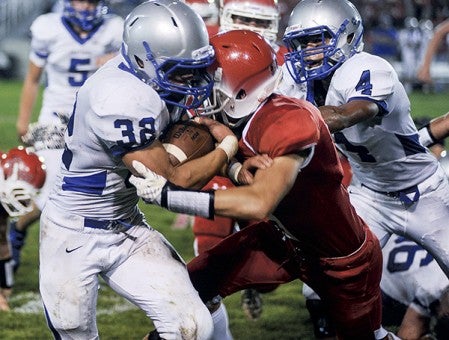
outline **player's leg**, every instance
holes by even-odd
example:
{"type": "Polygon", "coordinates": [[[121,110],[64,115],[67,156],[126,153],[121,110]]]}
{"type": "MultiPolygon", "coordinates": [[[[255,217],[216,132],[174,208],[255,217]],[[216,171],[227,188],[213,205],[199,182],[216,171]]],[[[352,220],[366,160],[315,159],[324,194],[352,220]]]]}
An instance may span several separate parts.
{"type": "MultiPolygon", "coordinates": [[[[39,275],[39,286],[48,326],[56,339],[95,339],[99,336],[96,321],[96,304],[98,288],[98,281],[97,277],[98,269],[92,264],[101,262],[92,250],[95,250],[94,235],[83,234],[81,225],[77,230],[69,228],[75,228],[77,223],[68,216],[56,221],[48,219],[46,207],[42,214],[40,222],[40,245],[39,254],[40,258],[39,275]]],[[[54,210],[53,206],[48,210],[54,210]]]]}
{"type": "Polygon", "coordinates": [[[336,330],[339,337],[351,339],[381,339],[388,334],[381,328],[381,293],[379,284],[382,270],[382,253],[378,242],[373,233],[367,230],[365,242],[357,251],[345,257],[320,259],[319,264],[312,265],[313,261],[305,261],[304,266],[306,270],[304,278],[322,299],[330,316],[335,323],[336,330]]]}
{"type": "Polygon", "coordinates": [[[266,291],[273,289],[279,284],[289,282],[297,277],[290,273],[291,266],[294,266],[294,260],[289,251],[285,234],[270,222],[259,222],[231,235],[212,248],[191,260],[188,264],[188,268],[191,280],[204,301],[208,301],[217,296],[225,297],[246,288],[256,288],[266,291]]]}
{"type": "Polygon", "coordinates": [[[449,253],[449,230],[447,222],[449,219],[449,185],[448,180],[441,168],[437,173],[433,175],[418,186],[420,193],[420,198],[416,208],[411,211],[407,210],[406,215],[408,223],[405,232],[405,236],[419,244],[429,252],[435,259],[448,278],[449,278],[449,256],[446,255],[449,253]]]}
{"type": "Polygon", "coordinates": [[[20,265],[20,257],[21,251],[25,243],[28,228],[35,222],[39,219],[41,212],[39,208],[33,203],[33,210],[26,214],[17,218],[11,219],[9,223],[9,237],[11,245],[12,257],[14,261],[14,272],[16,272],[20,265]]]}
{"type": "MultiPolygon", "coordinates": [[[[217,216],[212,220],[210,220],[196,216],[193,221],[193,227],[192,229],[195,237],[194,242],[194,248],[195,256],[209,249],[220,241],[234,232],[236,228],[236,223],[233,219],[217,216]]],[[[261,316],[262,310],[262,298],[261,294],[258,290],[249,288],[241,291],[241,305],[244,312],[247,317],[252,320],[256,320],[261,316]]],[[[224,190],[230,187],[234,187],[233,182],[228,178],[219,176],[215,176],[204,188],[204,190],[224,190]]]]}
{"type": "Polygon", "coordinates": [[[14,281],[14,277],[12,267],[13,263],[11,258],[10,245],[8,241],[8,227],[7,223],[8,215],[0,204],[0,311],[7,311],[11,308],[9,308],[8,300],[11,294],[14,281]]]}
{"type": "Polygon", "coordinates": [[[309,313],[310,317],[313,327],[314,331],[314,335],[316,339],[335,339],[335,329],[333,323],[325,306],[318,295],[314,292],[312,288],[305,283],[303,283],[302,292],[306,300],[306,307],[309,313]]]}
{"type": "Polygon", "coordinates": [[[132,246],[131,255],[120,264],[102,275],[108,285],[118,293],[141,308],[153,322],[161,339],[207,339],[211,336],[213,329],[213,324],[211,315],[190,281],[185,264],[178,254],[165,238],[158,231],[143,227],[137,230],[133,230],[128,233],[137,239],[132,246]]]}

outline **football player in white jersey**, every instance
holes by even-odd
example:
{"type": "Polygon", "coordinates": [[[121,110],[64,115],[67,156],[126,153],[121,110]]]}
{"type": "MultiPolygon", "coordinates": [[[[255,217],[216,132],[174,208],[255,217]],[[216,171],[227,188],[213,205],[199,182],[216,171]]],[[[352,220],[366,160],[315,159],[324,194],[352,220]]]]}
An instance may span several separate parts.
{"type": "Polygon", "coordinates": [[[345,0],[302,0],[292,11],[283,39],[289,51],[285,56],[284,74],[283,81],[279,89],[283,94],[306,99],[318,106],[341,152],[348,157],[355,179],[360,184],[349,187],[351,201],[359,214],[376,234],[382,247],[393,232],[415,241],[432,254],[449,277],[449,230],[446,225],[449,215],[449,186],[447,178],[435,158],[419,141],[419,136],[411,117],[409,99],[392,66],[382,58],[363,52],[363,33],[362,18],[353,4],[345,0]]]}
{"type": "Polygon", "coordinates": [[[444,325],[444,319],[441,310],[442,305],[447,304],[447,291],[449,287],[449,281],[430,254],[417,244],[400,236],[394,235],[387,243],[382,250],[384,258],[381,286],[384,296],[383,320],[384,325],[400,326],[397,335],[404,339],[419,339],[432,331],[430,325],[430,320],[433,316],[437,323],[436,331],[442,333],[444,325]]]}
{"type": "Polygon", "coordinates": [[[318,106],[325,119],[339,149],[348,157],[353,173],[360,185],[350,187],[351,201],[384,246],[392,232],[404,236],[421,245],[432,254],[449,277],[449,257],[445,255],[449,250],[449,229],[445,227],[449,215],[449,186],[447,178],[433,155],[419,141],[419,134],[410,115],[410,102],[392,66],[382,58],[363,52],[363,30],[361,18],[356,8],[348,0],[303,0],[293,9],[284,38],[289,50],[286,55],[285,74],[279,90],[295,96],[305,97],[318,106]]]}
{"type": "MultiPolygon", "coordinates": [[[[142,3],[127,16],[124,26],[123,43],[120,54],[109,61],[87,80],[79,90],[65,135],[65,145],[60,171],[40,218],[40,290],[49,327],[57,339],[98,339],[95,310],[100,276],[116,292],[143,310],[153,323],[162,339],[208,339],[214,330],[212,317],[191,282],[184,262],[163,235],[148,225],[137,204],[139,200],[135,188],[127,181],[134,170],[131,164],[136,159],[180,185],[198,189],[229,161],[237,150],[237,139],[228,127],[218,123],[210,129],[218,144],[215,150],[202,157],[174,168],[170,163],[168,155],[159,139],[170,123],[179,120],[183,110],[198,107],[211,93],[213,80],[206,70],[216,59],[202,18],[183,2],[168,0],[155,0],[142,3]]],[[[200,203],[197,207],[202,213],[207,205],[200,203]]]]}
{"type": "Polygon", "coordinates": [[[63,134],[66,122],[72,110],[76,92],[89,76],[95,72],[105,61],[117,54],[121,43],[123,28],[123,19],[115,15],[106,15],[107,9],[103,0],[64,0],[62,12],[44,14],[36,18],[30,28],[32,36],[28,70],[23,85],[18,118],[16,123],[18,136],[27,144],[33,145],[40,156],[44,157],[48,169],[46,183],[35,201],[34,210],[10,224],[10,234],[16,271],[20,261],[20,250],[24,244],[27,228],[38,219],[57,174],[63,147],[63,134]],[[41,78],[45,71],[46,85],[43,94],[42,105],[37,123],[29,125],[36,100],[41,78]]]}

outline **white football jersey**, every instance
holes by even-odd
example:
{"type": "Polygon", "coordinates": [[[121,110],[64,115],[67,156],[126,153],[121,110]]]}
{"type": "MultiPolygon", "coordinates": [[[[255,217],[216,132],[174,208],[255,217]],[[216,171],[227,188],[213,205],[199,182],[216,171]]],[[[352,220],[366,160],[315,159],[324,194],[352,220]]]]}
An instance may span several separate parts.
{"type": "MultiPolygon", "coordinates": [[[[410,115],[410,103],[404,88],[392,66],[385,59],[363,52],[354,55],[342,64],[334,73],[325,100],[326,105],[339,106],[353,100],[362,99],[376,102],[381,109],[379,115],[369,121],[362,122],[333,134],[337,147],[346,155],[351,165],[355,177],[366,186],[375,190],[386,192],[398,191],[415,185],[422,182],[436,171],[438,165],[437,161],[424,146],[420,144],[417,130],[410,115]]],[[[310,95],[309,90],[306,84],[295,84],[284,66],[284,78],[278,90],[282,93],[299,98],[309,99],[310,95]]]]}
{"type": "Polygon", "coordinates": [[[138,214],[136,206],[138,199],[135,187],[128,182],[130,173],[121,160],[123,155],[130,151],[149,146],[169,124],[170,116],[165,104],[160,98],[156,91],[132,74],[121,54],[108,62],[89,78],[79,90],[74,111],[69,122],[65,137],[66,146],[62,158],[61,171],[49,199],[57,206],[67,211],[76,211],[81,216],[103,220],[131,219],[130,214],[138,214]]]}
{"type": "Polygon", "coordinates": [[[41,123],[54,123],[57,118],[56,113],[69,116],[72,111],[76,92],[89,76],[93,74],[98,68],[97,63],[97,58],[105,54],[118,51],[121,45],[123,29],[123,18],[113,15],[106,15],[102,24],[91,32],[84,38],[80,38],[63,19],[60,13],[49,13],[40,16],[33,22],[30,29],[32,35],[30,57],[30,61],[40,67],[45,67],[46,75],[46,85],[43,96],[43,104],[39,118],[41,123]]]}
{"type": "Polygon", "coordinates": [[[378,116],[369,121],[362,122],[334,134],[334,138],[339,147],[348,158],[355,176],[364,184],[373,189],[386,192],[396,191],[410,187],[420,183],[434,173],[438,165],[437,161],[424,146],[419,143],[419,135],[410,115],[410,104],[408,97],[393,68],[385,59],[363,52],[352,56],[337,70],[332,78],[326,99],[326,105],[339,106],[352,100],[363,99],[375,102],[382,108],[378,116]]]}
{"type": "Polygon", "coordinates": [[[389,296],[407,306],[411,305],[414,308],[422,315],[430,317],[430,311],[429,306],[435,301],[439,299],[443,291],[449,284],[449,280],[438,265],[431,255],[420,246],[413,242],[399,236],[392,236],[383,248],[383,272],[381,284],[382,291],[389,296]]]}

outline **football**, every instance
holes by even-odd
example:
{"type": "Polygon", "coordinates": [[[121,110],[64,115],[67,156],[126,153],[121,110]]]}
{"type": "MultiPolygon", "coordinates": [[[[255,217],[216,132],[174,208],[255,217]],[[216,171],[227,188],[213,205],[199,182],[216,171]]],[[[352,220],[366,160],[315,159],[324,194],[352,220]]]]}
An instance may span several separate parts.
{"type": "Polygon", "coordinates": [[[198,158],[212,151],[215,147],[215,143],[214,139],[207,128],[193,121],[190,120],[186,121],[181,121],[176,123],[169,127],[162,141],[165,148],[169,154],[170,161],[173,166],[177,166],[187,161],[198,158]]]}

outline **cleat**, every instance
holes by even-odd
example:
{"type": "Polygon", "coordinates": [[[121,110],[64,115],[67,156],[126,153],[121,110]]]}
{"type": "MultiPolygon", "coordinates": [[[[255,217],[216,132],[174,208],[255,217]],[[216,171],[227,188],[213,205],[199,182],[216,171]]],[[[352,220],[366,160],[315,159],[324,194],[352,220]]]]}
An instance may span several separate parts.
{"type": "Polygon", "coordinates": [[[241,305],[244,312],[247,317],[251,320],[257,320],[261,316],[262,312],[262,298],[260,293],[255,289],[246,289],[242,291],[241,300],[241,305]]]}
{"type": "Polygon", "coordinates": [[[336,333],[333,325],[326,311],[325,310],[321,300],[315,299],[306,299],[306,306],[309,312],[310,317],[313,325],[315,338],[317,339],[321,339],[335,337],[336,333]]]}

